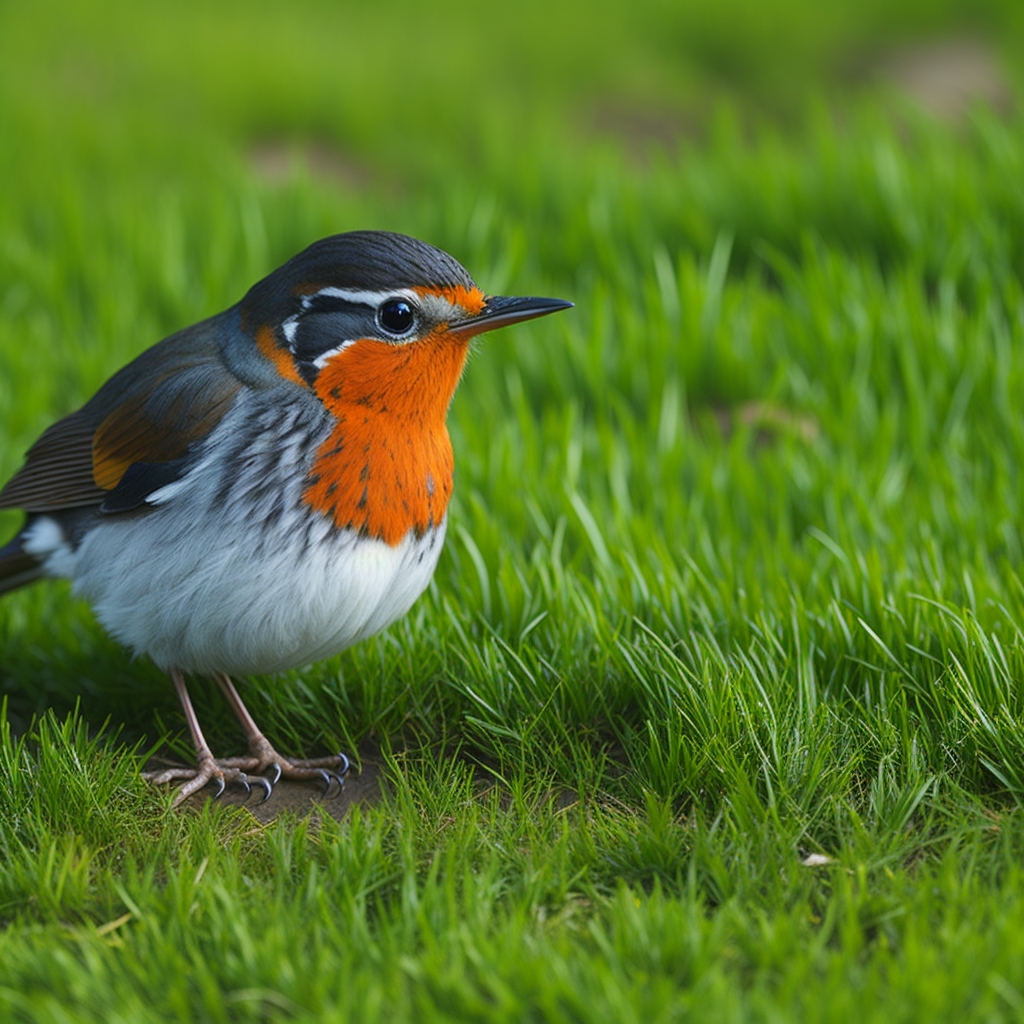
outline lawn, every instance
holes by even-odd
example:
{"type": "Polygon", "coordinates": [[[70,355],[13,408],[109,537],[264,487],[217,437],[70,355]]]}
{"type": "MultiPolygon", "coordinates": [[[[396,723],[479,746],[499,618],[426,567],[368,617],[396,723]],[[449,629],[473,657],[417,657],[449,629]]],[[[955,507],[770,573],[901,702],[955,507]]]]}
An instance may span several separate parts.
{"type": "MultiPolygon", "coordinates": [[[[159,337],[233,304],[251,284],[316,237],[369,226],[412,233],[452,252],[487,292],[568,297],[576,309],[481,340],[450,412],[457,470],[447,546],[433,584],[402,623],[333,659],[297,672],[241,682],[250,710],[280,747],[313,755],[346,748],[383,779],[379,796],[347,811],[256,819],[247,808],[200,801],[181,811],[138,777],[149,754],[188,751],[170,682],[107,638],[63,582],[35,586],[0,600],[0,1020],[20,1021],[981,1021],[1024,1020],[1024,414],[1024,81],[1024,9],[1016,2],[723,1],[719,5],[550,1],[492,10],[398,2],[352,9],[318,0],[153,6],[45,1],[0,10],[0,476],[6,480],[41,431],[159,337]],[[986,53],[999,84],[986,103],[931,114],[899,69],[931,44],[986,53]]],[[[213,688],[195,683],[197,707],[217,752],[239,752],[243,740],[213,688]]],[[[0,514],[0,543],[21,520],[0,514]]]]}

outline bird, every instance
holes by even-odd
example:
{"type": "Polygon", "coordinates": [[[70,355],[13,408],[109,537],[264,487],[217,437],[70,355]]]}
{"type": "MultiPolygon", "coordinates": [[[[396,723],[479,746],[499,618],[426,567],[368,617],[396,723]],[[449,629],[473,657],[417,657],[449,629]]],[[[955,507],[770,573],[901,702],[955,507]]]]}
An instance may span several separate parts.
{"type": "Polygon", "coordinates": [[[195,764],[142,773],[154,784],[176,783],[175,806],[209,785],[261,787],[266,800],[281,777],[342,785],[350,762],[344,754],[305,760],[279,754],[247,711],[232,678],[300,668],[334,655],[403,617],[433,577],[445,536],[454,465],[446,416],[475,335],[572,307],[562,299],[485,295],[458,260],[428,243],[394,232],[364,230],[336,234],[316,241],[250,288],[235,306],[159,341],[113,375],[84,406],[50,426],[29,449],[23,465],[0,491],[0,509],[22,509],[25,524],[0,551],[0,595],[48,576],[72,580],[72,593],[87,600],[102,627],[135,655],[146,655],[173,681],[196,754],[195,764]],[[188,690],[186,676],[213,678],[245,733],[249,755],[217,759],[204,736],[188,690]]]}

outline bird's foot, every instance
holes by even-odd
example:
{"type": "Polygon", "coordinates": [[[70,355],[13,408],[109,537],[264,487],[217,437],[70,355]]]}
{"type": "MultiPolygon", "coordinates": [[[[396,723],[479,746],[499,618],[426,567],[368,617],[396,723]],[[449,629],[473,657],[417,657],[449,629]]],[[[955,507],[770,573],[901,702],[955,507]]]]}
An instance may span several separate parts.
{"type": "Polygon", "coordinates": [[[239,766],[228,763],[230,759],[214,759],[209,753],[199,754],[197,766],[193,768],[177,767],[142,773],[144,779],[157,785],[184,780],[173,801],[173,806],[177,807],[189,797],[212,782],[219,787],[213,798],[217,798],[225,791],[227,784],[236,784],[245,789],[248,798],[254,786],[264,789],[264,794],[261,803],[268,799],[274,784],[268,779],[258,775],[252,779],[239,766]]]}
{"type": "Polygon", "coordinates": [[[314,780],[323,782],[325,797],[337,782],[337,795],[343,790],[345,777],[350,767],[350,761],[344,753],[316,759],[300,759],[286,758],[276,752],[264,736],[250,745],[253,752],[251,756],[214,759],[210,754],[200,755],[196,768],[176,767],[142,773],[142,777],[151,783],[162,784],[184,780],[174,799],[173,806],[178,806],[190,796],[212,783],[219,786],[212,799],[220,798],[229,783],[245,788],[247,799],[256,787],[263,791],[260,805],[268,800],[274,787],[281,778],[303,781],[314,780]]]}
{"type": "Polygon", "coordinates": [[[247,757],[226,758],[216,762],[224,769],[239,770],[245,773],[256,773],[251,782],[259,780],[270,786],[261,803],[268,798],[273,787],[282,778],[300,781],[318,780],[325,784],[324,796],[329,793],[336,782],[338,795],[343,790],[345,777],[350,769],[350,759],[343,753],[321,758],[309,759],[288,758],[279,754],[264,736],[260,735],[250,740],[251,755],[247,757]]]}

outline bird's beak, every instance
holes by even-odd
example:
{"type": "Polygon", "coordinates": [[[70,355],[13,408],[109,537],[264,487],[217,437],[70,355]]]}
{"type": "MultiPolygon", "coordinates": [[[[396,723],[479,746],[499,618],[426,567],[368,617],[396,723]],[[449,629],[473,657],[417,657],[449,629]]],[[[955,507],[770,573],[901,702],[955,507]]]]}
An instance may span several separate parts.
{"type": "Polygon", "coordinates": [[[488,298],[481,312],[449,327],[449,333],[464,337],[471,337],[485,332],[573,307],[573,302],[558,299],[531,297],[510,297],[499,296],[488,298]]]}

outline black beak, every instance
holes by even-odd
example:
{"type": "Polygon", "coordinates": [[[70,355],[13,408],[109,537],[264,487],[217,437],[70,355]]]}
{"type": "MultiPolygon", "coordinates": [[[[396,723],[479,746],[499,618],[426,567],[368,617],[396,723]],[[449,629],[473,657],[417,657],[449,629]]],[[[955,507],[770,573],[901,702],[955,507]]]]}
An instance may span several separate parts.
{"type": "Polygon", "coordinates": [[[510,297],[499,296],[486,299],[486,304],[481,312],[449,327],[449,333],[454,334],[471,336],[573,307],[573,302],[558,299],[531,297],[510,297]]]}

